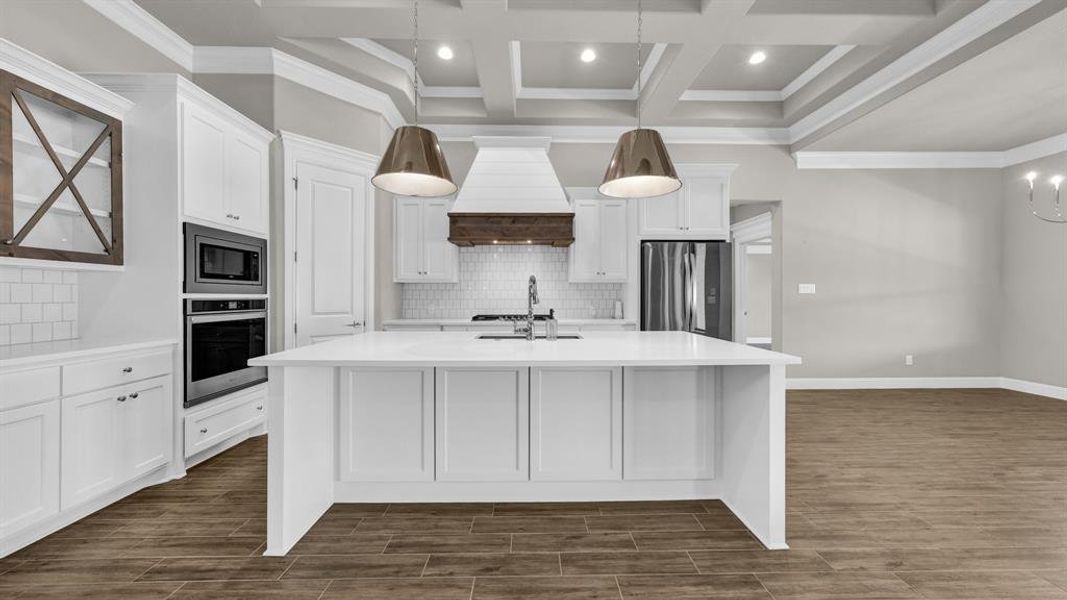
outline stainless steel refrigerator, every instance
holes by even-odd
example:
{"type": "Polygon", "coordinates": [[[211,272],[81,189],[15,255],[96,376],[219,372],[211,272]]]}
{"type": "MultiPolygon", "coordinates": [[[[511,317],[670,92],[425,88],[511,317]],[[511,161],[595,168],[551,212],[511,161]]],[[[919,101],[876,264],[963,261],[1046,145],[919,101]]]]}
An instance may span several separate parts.
{"type": "Polygon", "coordinates": [[[726,242],[646,241],[641,243],[641,329],[648,331],[681,330],[732,341],[732,245],[726,242]]]}

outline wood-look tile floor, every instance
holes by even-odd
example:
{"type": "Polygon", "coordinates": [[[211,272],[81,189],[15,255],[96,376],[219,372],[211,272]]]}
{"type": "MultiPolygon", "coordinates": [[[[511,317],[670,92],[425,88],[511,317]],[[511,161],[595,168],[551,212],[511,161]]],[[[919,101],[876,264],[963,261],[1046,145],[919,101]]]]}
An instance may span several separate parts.
{"type": "Polygon", "coordinates": [[[0,561],[0,598],[187,599],[535,599],[725,598],[738,599],[1067,599],[1067,403],[999,390],[790,392],[788,417],[788,551],[765,551],[722,504],[714,501],[531,504],[337,505],[286,558],[261,557],[265,528],[265,438],[251,440],[191,470],[184,479],[145,490],[0,561]]]}

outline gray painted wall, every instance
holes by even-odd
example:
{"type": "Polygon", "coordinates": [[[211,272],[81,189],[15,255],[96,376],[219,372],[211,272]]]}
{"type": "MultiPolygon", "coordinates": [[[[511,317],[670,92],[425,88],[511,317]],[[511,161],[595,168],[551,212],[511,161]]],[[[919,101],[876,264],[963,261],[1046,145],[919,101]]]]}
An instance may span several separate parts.
{"type": "MultiPolygon", "coordinates": [[[[1056,173],[1067,175],[1067,152],[1042,159],[1003,170],[1002,298],[1000,359],[1002,376],[1058,386],[1067,386],[1067,225],[1042,222],[1030,214],[1027,204],[1026,186],[1022,178],[1029,170],[1041,174],[1035,186],[1035,203],[1045,215],[1051,214],[1051,191],[1047,178],[1056,173]]],[[[1064,212],[1067,213],[1067,190],[1063,191],[1064,212]]]]}
{"type": "MultiPolygon", "coordinates": [[[[785,147],[682,145],[670,149],[675,162],[726,162],[739,164],[731,181],[732,198],[750,202],[782,202],[775,214],[775,249],[781,248],[781,336],[775,336],[775,347],[802,356],[805,364],[789,368],[790,377],[918,377],[999,375],[1000,261],[1001,177],[1000,170],[945,170],[797,171],[785,147]],[[816,283],[817,295],[798,295],[798,283],[816,283]],[[904,354],[915,355],[915,366],[904,366],[904,354]]],[[[586,186],[598,184],[612,147],[608,144],[554,144],[549,154],[564,186],[586,186]]],[[[445,151],[456,179],[463,179],[475,153],[471,143],[445,143],[445,151]]]]}

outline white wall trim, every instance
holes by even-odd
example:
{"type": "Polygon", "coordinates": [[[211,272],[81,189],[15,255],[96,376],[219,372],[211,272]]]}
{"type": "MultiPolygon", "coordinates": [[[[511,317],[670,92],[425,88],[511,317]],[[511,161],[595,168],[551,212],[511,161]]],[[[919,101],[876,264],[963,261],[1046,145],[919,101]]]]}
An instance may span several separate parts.
{"type": "Polygon", "coordinates": [[[0,68],[28,80],[40,83],[47,81],[46,87],[83,104],[90,106],[110,116],[121,119],[135,104],[131,101],[87,79],[37,55],[5,39],[0,38],[0,68]]]}
{"type": "Polygon", "coordinates": [[[731,241],[736,244],[748,244],[761,241],[772,236],[772,227],[773,219],[771,211],[767,211],[750,218],[735,223],[730,226],[731,232],[731,241]]]}
{"type": "Polygon", "coordinates": [[[691,89],[683,92],[679,99],[680,101],[715,102],[780,102],[784,100],[783,92],[778,90],[713,90],[691,89]]]}
{"type": "Polygon", "coordinates": [[[881,389],[982,389],[988,388],[1005,389],[1049,397],[1054,399],[1067,400],[1067,387],[1063,387],[1009,378],[995,377],[918,377],[914,378],[898,377],[868,378],[787,378],[787,389],[800,390],[881,389]]]}
{"type": "Polygon", "coordinates": [[[914,48],[887,66],[815,110],[789,127],[791,138],[795,141],[801,140],[925,69],[1039,3],[1041,0],[989,0],[989,1],[914,48]]]}
{"type": "Polygon", "coordinates": [[[356,37],[347,37],[340,40],[382,61],[390,64],[403,70],[407,75],[409,79],[413,79],[415,74],[413,62],[405,56],[392,50],[391,49],[368,38],[356,37]]]}
{"type": "Polygon", "coordinates": [[[874,152],[800,151],[793,154],[798,169],[999,169],[1060,153],[1067,152],[1067,132],[1003,151],[925,152],[874,152]]]}
{"type": "Polygon", "coordinates": [[[814,63],[781,90],[782,98],[784,100],[788,98],[809,83],[855,48],[855,45],[837,45],[814,63]]]}
{"type": "Polygon", "coordinates": [[[1027,162],[1060,153],[1067,152],[1067,132],[1026,144],[1002,152],[1002,166],[1006,167],[1027,162]]]}
{"type": "Polygon", "coordinates": [[[793,154],[798,169],[971,169],[1000,168],[1002,164],[1001,152],[835,152],[801,151],[793,154]]]}
{"type": "MultiPolygon", "coordinates": [[[[615,144],[620,134],[633,128],[624,126],[570,126],[536,125],[452,124],[441,124],[432,126],[442,141],[469,141],[476,136],[550,136],[553,143],[596,143],[615,144]]],[[[737,144],[760,145],[788,145],[787,130],[767,128],[672,127],[658,128],[667,143],[676,144],[737,144]]]]}
{"type": "Polygon", "coordinates": [[[84,3],[165,56],[187,71],[192,71],[194,62],[194,46],[131,0],[83,0],[84,3]]]}

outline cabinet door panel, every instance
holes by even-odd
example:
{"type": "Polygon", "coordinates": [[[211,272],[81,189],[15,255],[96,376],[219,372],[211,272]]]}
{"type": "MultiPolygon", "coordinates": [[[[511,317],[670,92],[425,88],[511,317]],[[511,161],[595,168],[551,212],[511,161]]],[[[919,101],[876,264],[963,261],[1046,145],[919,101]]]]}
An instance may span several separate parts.
{"type": "Polygon", "coordinates": [[[531,445],[531,479],[545,481],[618,480],[622,474],[622,382],[621,367],[609,368],[532,368],[531,373],[531,445]]]}
{"type": "Polygon", "coordinates": [[[59,399],[0,412],[0,539],[10,533],[44,519],[59,512],[60,442],[60,416],[59,399]]]}
{"type": "Polygon", "coordinates": [[[599,200],[577,200],[574,204],[575,215],[574,220],[574,232],[575,242],[568,248],[569,258],[569,282],[584,282],[601,281],[601,245],[600,238],[601,234],[599,200]]]}
{"type": "Polygon", "coordinates": [[[688,226],[687,233],[695,236],[726,239],[729,232],[729,217],[728,178],[702,176],[687,178],[685,191],[688,226]]]}
{"type": "Polygon", "coordinates": [[[120,465],[118,454],[120,446],[119,409],[121,392],[118,387],[62,399],[61,414],[62,429],[61,440],[61,488],[62,506],[64,510],[72,506],[95,497],[117,486],[121,482],[120,465]]]}
{"type": "Polygon", "coordinates": [[[456,481],[512,481],[527,480],[529,475],[528,451],[529,435],[528,423],[529,405],[528,368],[437,368],[436,373],[436,466],[437,480],[456,481]]]}
{"type": "Polygon", "coordinates": [[[128,388],[127,399],[120,407],[120,422],[123,444],[120,452],[121,472],[124,480],[129,480],[149,472],[169,461],[172,450],[170,426],[171,420],[169,416],[173,405],[172,385],[170,375],[143,382],[128,388]]]}
{"type": "Polygon", "coordinates": [[[394,281],[399,282],[421,281],[422,276],[422,247],[421,243],[422,207],[420,200],[415,198],[396,198],[394,207],[394,281]]]}
{"type": "Polygon", "coordinates": [[[231,134],[226,139],[227,167],[228,224],[262,234],[266,234],[268,227],[268,196],[267,192],[268,176],[267,172],[268,164],[267,147],[239,134],[231,134]]]}
{"type": "Polygon", "coordinates": [[[225,218],[227,202],[226,157],[226,126],[223,121],[191,104],[185,103],[182,110],[182,166],[183,206],[185,215],[229,224],[230,220],[225,218]]]}
{"type": "Polygon", "coordinates": [[[432,368],[394,369],[353,369],[341,371],[340,478],[346,481],[432,481],[434,477],[434,386],[432,368]]]}
{"type": "Polygon", "coordinates": [[[628,207],[626,201],[613,201],[602,202],[600,208],[600,250],[601,280],[625,282],[628,276],[628,221],[627,217],[628,207]]]}
{"type": "Polygon", "coordinates": [[[683,189],[661,197],[640,199],[640,231],[642,236],[675,236],[682,233],[683,219],[683,189]]]}
{"type": "Polygon", "coordinates": [[[712,367],[642,368],[628,366],[624,371],[624,480],[709,479],[714,477],[715,371],[712,367]]]}
{"type": "Polygon", "coordinates": [[[441,198],[423,199],[421,219],[422,227],[422,246],[424,279],[440,282],[456,281],[458,256],[457,247],[448,241],[449,233],[449,200],[441,198]]]}

